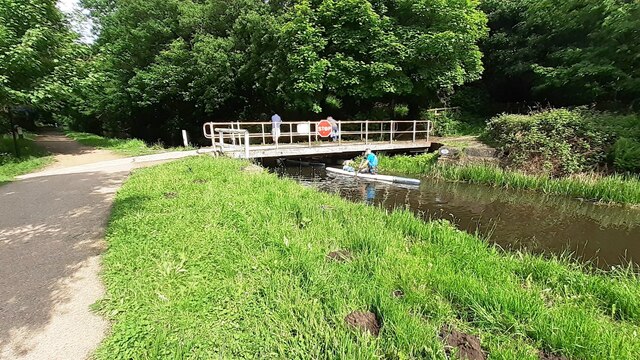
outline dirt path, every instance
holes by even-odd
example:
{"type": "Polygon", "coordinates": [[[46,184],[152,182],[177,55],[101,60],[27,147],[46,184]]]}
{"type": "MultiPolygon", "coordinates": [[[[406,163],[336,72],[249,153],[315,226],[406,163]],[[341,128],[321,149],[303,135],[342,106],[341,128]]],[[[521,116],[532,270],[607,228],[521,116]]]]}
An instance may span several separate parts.
{"type": "Polygon", "coordinates": [[[122,158],[122,156],[113,153],[107,150],[96,149],[84,146],[55,131],[45,131],[36,136],[36,142],[55,156],[55,163],[46,169],[62,168],[81,165],[122,158]]]}
{"type": "MultiPolygon", "coordinates": [[[[108,322],[90,311],[89,306],[102,297],[104,290],[99,278],[100,256],[104,249],[103,236],[114,194],[134,166],[125,164],[95,171],[36,176],[0,186],[0,359],[85,359],[95,350],[108,328],[108,322]]],[[[37,137],[37,141],[55,155],[56,162],[49,169],[59,169],[121,158],[107,151],[84,147],[60,134],[47,133],[37,137]]]]}

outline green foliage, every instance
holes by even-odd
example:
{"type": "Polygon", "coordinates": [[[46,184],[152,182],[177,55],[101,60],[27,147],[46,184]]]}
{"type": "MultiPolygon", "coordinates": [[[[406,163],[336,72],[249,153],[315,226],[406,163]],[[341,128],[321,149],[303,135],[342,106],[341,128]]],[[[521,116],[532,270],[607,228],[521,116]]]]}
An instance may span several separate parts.
{"type": "Polygon", "coordinates": [[[486,89],[482,87],[470,86],[466,86],[455,92],[450,99],[451,106],[455,107],[459,107],[462,112],[481,116],[491,113],[491,99],[486,89]]]}
{"type": "Polygon", "coordinates": [[[0,135],[0,184],[10,181],[15,177],[23,174],[28,173],[43,167],[52,162],[53,158],[45,151],[34,143],[32,135],[27,134],[24,139],[19,139],[18,144],[21,156],[18,158],[15,156],[13,140],[11,135],[0,135]]]}
{"type": "Polygon", "coordinates": [[[66,27],[65,20],[57,8],[55,0],[0,0],[0,121],[6,121],[8,110],[18,105],[29,105],[45,111],[56,110],[60,100],[65,94],[66,89],[61,75],[68,61],[76,56],[75,46],[73,42],[74,37],[66,27]]]}
{"type": "MultiPolygon", "coordinates": [[[[640,179],[636,176],[613,175],[609,176],[598,175],[594,173],[573,175],[557,179],[544,174],[527,174],[522,172],[504,169],[496,166],[481,164],[453,165],[437,163],[437,153],[412,156],[396,156],[390,157],[380,156],[379,168],[381,172],[399,174],[422,175],[450,181],[458,181],[488,185],[495,187],[503,188],[538,191],[545,193],[575,197],[599,202],[637,205],[640,204],[640,179]]],[[[628,150],[628,144],[623,148],[628,150]]]]}
{"type": "Polygon", "coordinates": [[[345,118],[361,113],[367,118],[383,107],[386,120],[395,113],[402,117],[418,113],[418,108],[438,99],[438,95],[451,93],[454,87],[479,78],[482,70],[477,40],[486,34],[486,18],[474,2],[426,2],[411,0],[399,2],[373,2],[366,0],[303,0],[287,3],[252,0],[212,0],[200,1],[176,0],[134,0],[130,1],[90,0],[84,3],[92,10],[101,29],[94,55],[78,66],[88,69],[77,85],[78,93],[69,104],[69,111],[87,118],[100,119],[102,129],[123,131],[126,135],[157,139],[156,132],[169,142],[163,129],[172,126],[199,130],[203,118],[264,118],[276,111],[285,117],[308,116],[337,111],[345,118]]]}
{"type": "Polygon", "coordinates": [[[409,109],[408,105],[404,104],[396,104],[394,107],[393,111],[396,118],[402,118],[406,117],[409,113],[410,109],[409,109]]]}
{"type": "Polygon", "coordinates": [[[559,176],[586,171],[592,169],[606,157],[604,136],[596,130],[581,112],[559,109],[545,111],[528,115],[512,115],[504,114],[491,119],[487,126],[487,134],[496,144],[510,167],[521,169],[530,172],[543,172],[555,176],[559,176]]]}
{"type": "Polygon", "coordinates": [[[436,164],[438,156],[437,153],[426,153],[413,156],[403,155],[399,155],[391,157],[381,155],[379,158],[379,170],[384,173],[405,174],[425,174],[436,164]]]}
{"type": "Polygon", "coordinates": [[[640,280],[631,270],[617,269],[610,273],[588,270],[562,259],[546,260],[536,255],[505,253],[443,221],[425,222],[406,211],[388,213],[378,208],[350,202],[266,173],[250,175],[239,170],[247,164],[231,160],[200,157],[137,171],[117,194],[107,236],[109,248],[103,259],[103,277],[108,290],[99,310],[114,322],[110,332],[95,355],[97,359],[179,358],[333,358],[356,359],[387,358],[416,358],[445,359],[444,346],[437,333],[444,323],[478,336],[489,357],[503,359],[537,359],[540,348],[574,359],[637,359],[640,355],[640,341],[637,335],[640,323],[640,280]],[[374,311],[383,326],[378,338],[350,329],[343,320],[353,310],[374,311]],[[327,260],[327,253],[340,249],[349,250],[354,258],[343,263],[327,260]],[[404,297],[393,297],[394,290],[402,290],[404,297]]]}
{"type": "Polygon", "coordinates": [[[550,194],[565,195],[599,202],[637,205],[640,204],[640,178],[631,176],[614,175],[606,176],[595,174],[585,174],[573,175],[561,178],[553,178],[546,175],[534,175],[487,165],[472,165],[456,166],[440,165],[432,169],[431,175],[440,178],[453,181],[461,181],[507,188],[538,191],[550,194]]]}
{"type": "Polygon", "coordinates": [[[640,1],[612,0],[482,0],[481,7],[488,15],[492,35],[481,44],[487,65],[486,81],[495,97],[503,101],[518,101],[527,100],[550,101],[555,105],[582,105],[596,102],[640,106],[640,59],[636,56],[640,51],[640,38],[634,33],[640,26],[640,1]]]}
{"type": "Polygon", "coordinates": [[[640,142],[640,115],[635,114],[625,115],[603,112],[586,112],[585,115],[588,119],[599,131],[608,135],[615,139],[622,137],[626,137],[640,142]]]}
{"type": "Polygon", "coordinates": [[[336,97],[332,95],[329,95],[325,100],[326,103],[328,107],[328,109],[338,109],[342,108],[343,104],[343,102],[339,99],[336,97]]]}
{"type": "Polygon", "coordinates": [[[437,136],[442,136],[444,137],[451,136],[480,135],[483,131],[485,126],[485,121],[458,111],[444,112],[437,115],[430,111],[423,111],[419,117],[423,119],[431,120],[433,125],[433,134],[437,136]]]}
{"type": "Polygon", "coordinates": [[[612,150],[613,159],[613,163],[617,171],[636,172],[640,172],[640,142],[626,137],[622,137],[617,140],[612,150]]]}

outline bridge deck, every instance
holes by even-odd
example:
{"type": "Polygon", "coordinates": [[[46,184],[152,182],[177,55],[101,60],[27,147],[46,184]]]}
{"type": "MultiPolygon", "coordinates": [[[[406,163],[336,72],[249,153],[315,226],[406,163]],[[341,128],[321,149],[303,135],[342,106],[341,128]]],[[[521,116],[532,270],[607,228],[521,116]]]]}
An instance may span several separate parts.
{"type": "MultiPolygon", "coordinates": [[[[341,144],[331,142],[310,146],[306,143],[300,144],[284,144],[277,147],[273,144],[265,145],[251,145],[249,149],[249,158],[279,158],[303,156],[317,156],[333,154],[343,154],[363,152],[368,148],[374,151],[419,151],[428,149],[431,145],[431,142],[423,141],[394,141],[393,143],[387,142],[371,142],[367,144],[363,142],[353,143],[348,143],[344,142],[341,144]]],[[[228,156],[236,158],[245,158],[245,153],[244,146],[238,146],[228,145],[223,148],[223,153],[228,156]]]]}

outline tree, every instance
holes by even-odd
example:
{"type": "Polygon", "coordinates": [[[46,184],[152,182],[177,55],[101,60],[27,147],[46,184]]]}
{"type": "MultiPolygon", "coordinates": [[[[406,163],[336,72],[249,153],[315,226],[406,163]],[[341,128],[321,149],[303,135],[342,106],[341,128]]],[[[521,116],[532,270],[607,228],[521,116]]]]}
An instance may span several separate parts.
{"type": "Polygon", "coordinates": [[[368,111],[379,103],[391,108],[396,103],[408,104],[417,113],[419,109],[451,93],[455,87],[478,78],[483,70],[477,40],[486,34],[486,19],[474,1],[404,0],[325,0],[265,1],[260,0],[85,0],[96,19],[100,33],[94,49],[97,63],[95,77],[104,80],[95,84],[108,96],[99,99],[89,96],[83,97],[96,103],[83,105],[109,126],[155,140],[153,129],[174,127],[199,128],[205,118],[263,118],[273,110],[292,116],[318,116],[330,106],[348,116],[368,111]]]}
{"type": "Polygon", "coordinates": [[[640,39],[637,35],[637,30],[640,26],[640,2],[621,0],[510,0],[505,1],[483,0],[482,7],[488,14],[491,35],[482,45],[483,51],[487,56],[487,72],[484,80],[498,97],[507,100],[525,100],[548,101],[556,105],[579,105],[597,103],[640,106],[640,58],[636,57],[640,49],[640,39]]]}
{"type": "Polygon", "coordinates": [[[51,98],[62,89],[54,76],[55,71],[68,60],[73,52],[73,41],[74,37],[68,29],[63,16],[55,6],[55,0],[0,0],[0,110],[6,127],[6,116],[12,107],[19,105],[26,105],[35,107],[42,110],[51,110],[56,104],[51,98]]]}

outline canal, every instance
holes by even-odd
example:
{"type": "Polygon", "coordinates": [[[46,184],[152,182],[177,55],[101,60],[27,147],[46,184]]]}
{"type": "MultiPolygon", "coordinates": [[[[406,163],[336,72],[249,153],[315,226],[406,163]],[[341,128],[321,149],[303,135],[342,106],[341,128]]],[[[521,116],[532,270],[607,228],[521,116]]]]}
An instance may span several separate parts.
{"type": "Polygon", "coordinates": [[[640,209],[600,205],[560,196],[551,196],[532,192],[497,189],[486,186],[424,179],[419,187],[407,187],[327,174],[322,166],[281,166],[273,168],[278,174],[295,179],[305,185],[314,187],[326,192],[334,193],[353,201],[361,201],[388,209],[409,209],[424,219],[446,219],[462,230],[469,232],[509,250],[525,249],[535,253],[558,254],[568,254],[581,261],[589,261],[602,268],[640,261],[640,209]]]}

